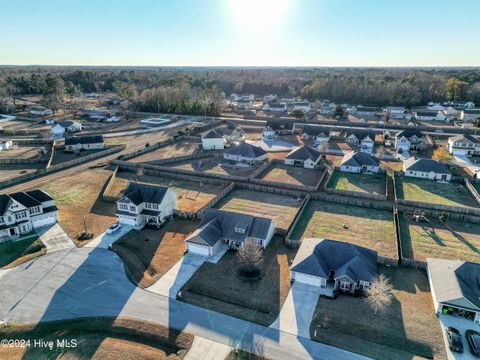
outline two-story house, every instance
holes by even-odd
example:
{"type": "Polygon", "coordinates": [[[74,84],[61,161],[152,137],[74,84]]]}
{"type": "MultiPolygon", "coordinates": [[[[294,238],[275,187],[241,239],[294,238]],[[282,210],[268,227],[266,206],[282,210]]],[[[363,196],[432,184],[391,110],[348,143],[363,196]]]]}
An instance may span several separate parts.
{"type": "Polygon", "coordinates": [[[406,114],[406,110],[405,107],[401,106],[388,106],[384,108],[384,113],[392,119],[405,119],[406,114]]]}
{"type": "Polygon", "coordinates": [[[345,138],[345,142],[352,147],[357,149],[362,152],[372,153],[375,142],[376,133],[372,131],[367,130],[353,129],[347,129],[343,134],[345,138]]]}
{"type": "Polygon", "coordinates": [[[398,132],[395,136],[395,149],[399,152],[408,152],[411,150],[415,151],[420,150],[424,150],[426,146],[426,138],[424,134],[420,131],[413,129],[409,129],[398,132]]]}
{"type": "Polygon", "coordinates": [[[123,197],[117,201],[117,209],[116,214],[118,222],[122,224],[138,227],[144,227],[146,224],[159,227],[165,222],[167,218],[171,217],[176,207],[176,201],[177,197],[176,192],[172,189],[167,187],[150,185],[135,183],[131,183],[125,191],[123,197]]]}
{"type": "Polygon", "coordinates": [[[455,155],[480,155],[480,139],[468,134],[463,135],[458,135],[448,138],[448,147],[450,154],[455,155]]]}
{"type": "Polygon", "coordinates": [[[55,224],[58,218],[58,210],[52,197],[46,193],[40,190],[33,190],[26,192],[21,192],[10,194],[4,194],[0,195],[0,241],[11,239],[15,239],[39,227],[55,224]]]}
{"type": "Polygon", "coordinates": [[[300,128],[299,132],[302,139],[305,140],[313,140],[313,147],[318,147],[323,143],[329,142],[330,137],[332,128],[318,125],[311,125],[309,124],[305,125],[301,123],[294,123],[294,132],[297,132],[297,128],[300,128]]]}
{"type": "Polygon", "coordinates": [[[210,256],[216,254],[223,243],[227,243],[230,249],[240,249],[249,239],[265,249],[275,233],[275,222],[270,219],[248,215],[212,209],[207,209],[205,213],[199,228],[190,235],[185,241],[189,252],[210,256]]]}
{"type": "Polygon", "coordinates": [[[358,106],[352,106],[349,110],[349,114],[357,116],[361,116],[372,117],[376,115],[379,111],[380,110],[376,107],[370,106],[356,105],[358,106]]]}

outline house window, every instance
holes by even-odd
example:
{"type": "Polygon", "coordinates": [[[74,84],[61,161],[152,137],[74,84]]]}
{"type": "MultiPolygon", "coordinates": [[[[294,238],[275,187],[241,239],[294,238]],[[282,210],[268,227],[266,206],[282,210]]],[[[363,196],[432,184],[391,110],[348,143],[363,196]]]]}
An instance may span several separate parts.
{"type": "Polygon", "coordinates": [[[153,208],[154,210],[158,210],[159,209],[159,205],[157,204],[153,204],[153,208]]]}
{"type": "Polygon", "coordinates": [[[351,286],[352,285],[348,282],[346,282],[342,281],[341,283],[340,281],[340,289],[345,291],[349,291],[351,286]]]}
{"type": "Polygon", "coordinates": [[[135,212],[136,208],[136,207],[132,205],[131,207],[130,205],[130,211],[135,212]]]}
{"type": "Polygon", "coordinates": [[[152,204],[148,203],[146,203],[146,207],[147,209],[151,209],[152,208],[152,204]]]}
{"type": "Polygon", "coordinates": [[[119,209],[122,210],[128,211],[128,205],[126,204],[120,203],[119,205],[119,209]]]}

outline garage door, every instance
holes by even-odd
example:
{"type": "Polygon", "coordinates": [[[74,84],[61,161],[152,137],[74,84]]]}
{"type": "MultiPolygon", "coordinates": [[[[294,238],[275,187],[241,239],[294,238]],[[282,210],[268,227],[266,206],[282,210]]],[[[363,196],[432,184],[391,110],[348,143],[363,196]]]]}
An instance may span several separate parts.
{"type": "Polygon", "coordinates": [[[130,217],[117,216],[118,220],[118,222],[124,224],[134,226],[136,225],[136,223],[135,219],[129,218],[130,217]]]}
{"type": "Polygon", "coordinates": [[[294,275],[294,280],[299,282],[311,285],[320,286],[321,286],[321,278],[314,276],[309,275],[301,273],[295,272],[294,275]]]}
{"type": "Polygon", "coordinates": [[[37,218],[32,220],[33,227],[36,228],[48,225],[50,225],[56,222],[56,218],[53,216],[46,216],[48,217],[37,218]]]}
{"type": "Polygon", "coordinates": [[[203,255],[209,256],[209,252],[210,248],[209,247],[205,245],[201,245],[192,243],[187,243],[187,248],[190,252],[203,255]]]}

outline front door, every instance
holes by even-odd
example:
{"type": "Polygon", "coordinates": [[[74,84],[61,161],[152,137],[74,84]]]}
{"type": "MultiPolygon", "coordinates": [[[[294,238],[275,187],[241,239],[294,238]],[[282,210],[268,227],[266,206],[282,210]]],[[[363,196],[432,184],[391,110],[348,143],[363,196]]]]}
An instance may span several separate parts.
{"type": "Polygon", "coordinates": [[[9,235],[12,236],[17,234],[16,229],[17,228],[10,228],[9,231],[9,235]]]}

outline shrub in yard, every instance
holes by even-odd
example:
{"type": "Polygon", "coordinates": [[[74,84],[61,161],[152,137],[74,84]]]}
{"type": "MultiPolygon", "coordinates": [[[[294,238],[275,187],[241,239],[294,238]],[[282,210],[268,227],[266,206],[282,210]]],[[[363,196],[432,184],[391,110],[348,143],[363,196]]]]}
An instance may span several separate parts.
{"type": "Polygon", "coordinates": [[[260,266],[263,260],[263,252],[262,247],[257,244],[252,240],[247,240],[242,248],[238,251],[237,255],[239,266],[239,275],[249,278],[254,278],[260,276],[260,266]]]}
{"type": "Polygon", "coordinates": [[[147,142],[145,145],[145,149],[146,148],[150,147],[150,143],[147,142]]]}

